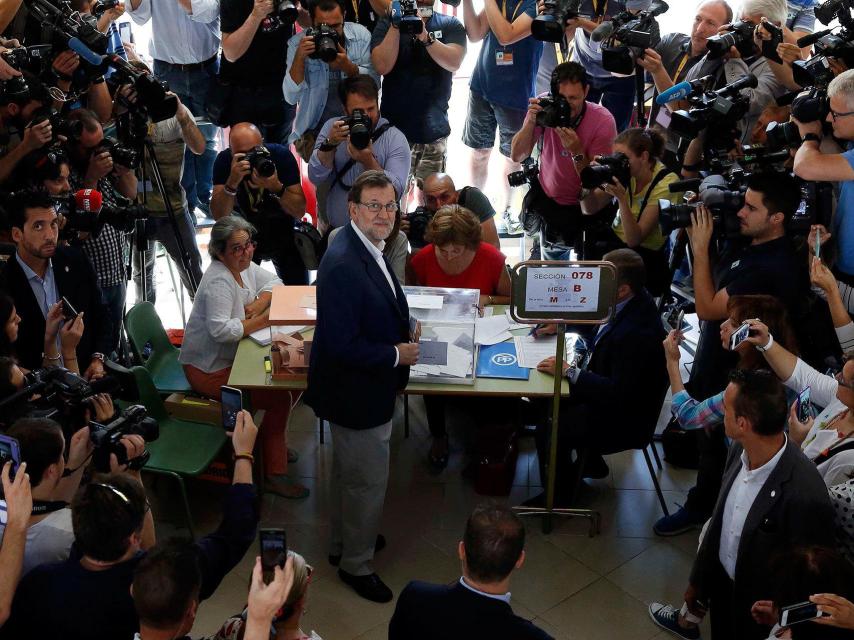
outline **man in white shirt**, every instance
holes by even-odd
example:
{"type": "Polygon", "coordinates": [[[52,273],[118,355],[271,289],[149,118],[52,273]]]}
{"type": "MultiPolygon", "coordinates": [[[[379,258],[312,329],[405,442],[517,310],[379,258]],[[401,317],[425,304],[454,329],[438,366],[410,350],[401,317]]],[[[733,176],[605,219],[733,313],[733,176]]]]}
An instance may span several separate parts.
{"type": "Polygon", "coordinates": [[[756,623],[751,616],[751,606],[756,601],[769,598],[772,588],[769,562],[774,556],[796,546],[833,546],[833,514],[826,488],[815,467],[787,437],[784,431],[788,409],[784,388],[778,378],[767,370],[735,370],[730,375],[730,382],[724,393],[724,422],[726,434],[732,441],[721,492],[694,563],[681,612],[670,605],[652,603],[648,611],[656,623],[680,637],[691,639],[699,638],[698,622],[710,609],[713,638],[765,639],[769,630],[756,623]]]}

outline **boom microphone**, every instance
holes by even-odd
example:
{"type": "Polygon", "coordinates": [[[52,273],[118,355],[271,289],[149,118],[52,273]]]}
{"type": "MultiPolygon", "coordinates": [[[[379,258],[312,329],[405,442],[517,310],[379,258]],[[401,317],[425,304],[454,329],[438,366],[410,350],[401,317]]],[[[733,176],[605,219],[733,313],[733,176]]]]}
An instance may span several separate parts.
{"type": "Polygon", "coordinates": [[[591,34],[591,40],[598,43],[608,38],[613,33],[614,29],[613,23],[610,21],[605,21],[595,28],[591,34]]]}
{"type": "Polygon", "coordinates": [[[713,76],[705,76],[705,77],[689,81],[683,81],[667,89],[659,94],[656,98],[657,105],[663,105],[669,102],[684,99],[693,92],[697,90],[702,90],[713,76]]]}
{"type": "Polygon", "coordinates": [[[752,74],[747,74],[736,80],[730,84],[723,87],[714,92],[717,96],[725,97],[733,95],[746,88],[755,88],[758,84],[758,80],[756,76],[752,74]]]}
{"type": "Polygon", "coordinates": [[[833,28],[829,28],[824,30],[819,31],[803,36],[796,41],[798,47],[803,48],[814,44],[823,37],[832,33],[833,28]]]}

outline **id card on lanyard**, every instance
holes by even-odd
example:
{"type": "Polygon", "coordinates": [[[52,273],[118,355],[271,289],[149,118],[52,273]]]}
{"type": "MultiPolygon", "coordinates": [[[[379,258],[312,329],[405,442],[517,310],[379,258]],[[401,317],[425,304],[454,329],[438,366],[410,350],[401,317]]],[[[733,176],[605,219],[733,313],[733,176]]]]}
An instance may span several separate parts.
{"type": "MultiPolygon", "coordinates": [[[[500,50],[496,51],[495,57],[496,66],[512,66],[514,62],[513,59],[513,51],[508,51],[505,46],[500,50]]],[[[513,13],[512,17],[508,17],[506,9],[506,0],[502,0],[501,10],[504,17],[511,23],[518,17],[519,12],[526,0],[519,0],[513,13]]]]}
{"type": "MultiPolygon", "coordinates": [[[[669,127],[671,120],[670,112],[666,107],[657,109],[655,121],[656,123],[665,128],[669,127]]],[[[673,77],[673,83],[677,85],[681,80],[680,76],[689,58],[689,53],[685,52],[680,63],[677,68],[673,77]]]]}

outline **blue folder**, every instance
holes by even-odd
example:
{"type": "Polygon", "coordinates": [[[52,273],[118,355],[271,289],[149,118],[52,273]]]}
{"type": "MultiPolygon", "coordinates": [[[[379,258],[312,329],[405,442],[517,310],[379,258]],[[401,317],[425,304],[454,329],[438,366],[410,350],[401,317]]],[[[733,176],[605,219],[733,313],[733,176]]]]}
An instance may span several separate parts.
{"type": "Polygon", "coordinates": [[[520,367],[518,364],[515,346],[513,342],[504,342],[493,345],[480,347],[476,375],[476,377],[505,379],[529,380],[530,369],[520,367]]]}

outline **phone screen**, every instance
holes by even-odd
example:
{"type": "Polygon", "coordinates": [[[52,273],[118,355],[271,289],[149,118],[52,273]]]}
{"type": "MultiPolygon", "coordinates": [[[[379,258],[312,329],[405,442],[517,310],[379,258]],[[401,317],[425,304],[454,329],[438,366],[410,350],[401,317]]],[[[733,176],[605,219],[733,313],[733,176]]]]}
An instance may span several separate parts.
{"type": "Polygon", "coordinates": [[[273,571],[276,566],[284,567],[287,557],[286,533],[284,529],[260,529],[260,553],[265,582],[269,582],[273,577],[273,571]]]}
{"type": "Polygon", "coordinates": [[[12,464],[10,477],[13,477],[21,461],[18,441],[14,438],[0,434],[0,470],[8,461],[12,461],[12,464]]]}
{"type": "Polygon", "coordinates": [[[741,324],[735,332],[731,335],[730,344],[730,350],[734,351],[740,343],[744,341],[748,337],[750,328],[749,324],[745,322],[741,324]]]}
{"type": "Polygon", "coordinates": [[[71,304],[65,296],[61,300],[63,312],[63,316],[65,320],[70,320],[76,318],[78,314],[76,310],[71,304]]]}
{"type": "Polygon", "coordinates": [[[227,386],[221,386],[222,417],[223,427],[227,430],[231,430],[235,428],[237,413],[243,408],[242,397],[242,392],[238,389],[227,386]]]}
{"type": "Polygon", "coordinates": [[[800,422],[806,422],[811,417],[810,394],[811,388],[808,386],[799,393],[797,397],[797,414],[800,422]]]}
{"type": "Polygon", "coordinates": [[[684,323],[685,310],[680,310],[677,316],[676,322],[674,328],[675,330],[680,331],[684,323]]]}
{"type": "Polygon", "coordinates": [[[788,626],[817,618],[823,615],[818,612],[816,604],[808,602],[798,604],[783,608],[781,612],[781,626],[788,626]]]}

